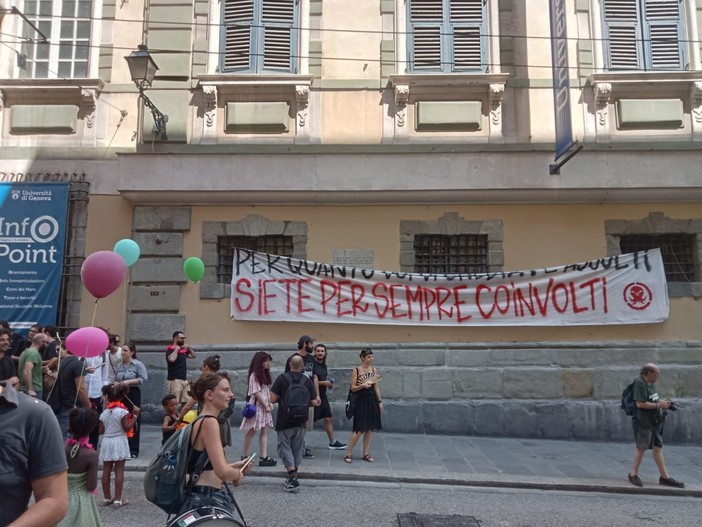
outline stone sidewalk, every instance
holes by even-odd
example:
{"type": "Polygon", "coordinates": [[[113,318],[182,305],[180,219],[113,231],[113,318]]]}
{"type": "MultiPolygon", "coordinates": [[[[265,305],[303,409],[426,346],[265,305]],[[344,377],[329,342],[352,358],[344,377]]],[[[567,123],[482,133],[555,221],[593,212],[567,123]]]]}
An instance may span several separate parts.
{"type": "MultiPolygon", "coordinates": [[[[687,496],[702,497],[702,446],[666,446],[664,450],[667,468],[671,476],[686,483],[684,490],[659,486],[657,469],[650,453],[646,454],[639,473],[644,483],[644,488],[633,487],[627,480],[634,444],[572,441],[385,433],[379,432],[373,435],[370,452],[376,462],[369,463],[361,459],[361,441],[357,444],[352,465],[344,463],[344,450],[330,451],[325,433],[319,429],[307,433],[307,446],[316,455],[315,459],[304,459],[300,470],[300,479],[320,479],[330,481],[362,481],[540,489],[687,496]]],[[[160,448],[161,432],[159,427],[147,425],[142,428],[140,457],[127,462],[127,471],[143,471],[160,448]]],[[[281,466],[264,468],[256,465],[247,477],[280,477],[282,484],[284,470],[281,466]]],[[[227,458],[232,462],[241,456],[242,432],[232,429],[234,446],[227,449],[227,458]]],[[[275,431],[269,433],[269,455],[276,458],[275,431]]],[[[343,442],[348,440],[346,432],[336,438],[343,442]]],[[[258,449],[258,436],[252,445],[258,449]]]]}

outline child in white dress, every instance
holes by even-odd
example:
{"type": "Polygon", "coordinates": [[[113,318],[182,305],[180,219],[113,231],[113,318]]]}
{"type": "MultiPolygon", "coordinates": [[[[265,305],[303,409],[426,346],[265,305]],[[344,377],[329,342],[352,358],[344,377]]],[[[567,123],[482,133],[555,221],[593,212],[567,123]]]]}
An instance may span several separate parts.
{"type": "Polygon", "coordinates": [[[128,500],[122,499],[125,461],[130,458],[130,453],[128,441],[128,434],[133,428],[136,423],[140,408],[135,406],[131,415],[122,401],[128,391],[128,386],[114,384],[103,387],[103,392],[108,402],[107,406],[100,416],[100,433],[104,435],[100,446],[99,459],[103,464],[102,484],[104,500],[103,505],[116,509],[128,504],[128,500]],[[111,474],[114,466],[115,476],[115,490],[113,499],[110,487],[111,474]]]}

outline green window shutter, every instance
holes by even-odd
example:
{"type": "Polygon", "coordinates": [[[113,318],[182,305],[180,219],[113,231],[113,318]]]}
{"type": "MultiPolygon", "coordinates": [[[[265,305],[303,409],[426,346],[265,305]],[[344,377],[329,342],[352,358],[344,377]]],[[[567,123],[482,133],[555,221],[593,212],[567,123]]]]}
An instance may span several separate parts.
{"type": "Polygon", "coordinates": [[[479,70],[483,71],[487,69],[485,52],[487,48],[485,38],[487,33],[484,29],[485,13],[485,0],[450,0],[450,19],[453,55],[452,62],[454,71],[479,70]]]}
{"type": "Polygon", "coordinates": [[[271,71],[294,71],[293,53],[296,42],[294,29],[296,17],[297,0],[262,0],[262,23],[263,31],[262,54],[263,70],[271,71]]]}
{"type": "Polygon", "coordinates": [[[644,36],[646,63],[647,69],[658,70],[679,70],[683,68],[684,58],[684,48],[681,44],[683,30],[683,18],[681,0],[645,0],[643,5],[645,12],[644,36]]]}
{"type": "Polygon", "coordinates": [[[410,0],[409,5],[410,39],[410,68],[414,71],[442,71],[442,46],[443,0],[410,0]]]}
{"type": "Polygon", "coordinates": [[[408,0],[410,70],[415,71],[485,71],[486,57],[486,0],[408,0]]]}
{"type": "Polygon", "coordinates": [[[249,71],[252,67],[251,61],[252,57],[252,28],[254,21],[254,0],[223,0],[223,45],[224,49],[221,67],[222,72],[239,71],[249,71]]]}
{"type": "Polygon", "coordinates": [[[605,39],[608,69],[615,70],[632,70],[641,69],[643,64],[641,56],[641,32],[639,10],[639,0],[603,0],[603,11],[605,31],[605,39]]]}

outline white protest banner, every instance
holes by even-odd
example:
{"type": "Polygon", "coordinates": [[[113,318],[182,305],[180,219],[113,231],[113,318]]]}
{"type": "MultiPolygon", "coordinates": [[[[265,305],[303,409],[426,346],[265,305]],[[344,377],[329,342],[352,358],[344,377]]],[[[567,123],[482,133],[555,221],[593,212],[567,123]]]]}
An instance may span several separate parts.
{"type": "Polygon", "coordinates": [[[479,274],[419,274],[351,268],[237,249],[233,258],[231,317],[236,320],[344,323],[427,326],[545,326],[635,324],[663,322],[668,317],[669,307],[665,274],[660,249],[603,258],[570,265],[522,271],[479,274]]]}

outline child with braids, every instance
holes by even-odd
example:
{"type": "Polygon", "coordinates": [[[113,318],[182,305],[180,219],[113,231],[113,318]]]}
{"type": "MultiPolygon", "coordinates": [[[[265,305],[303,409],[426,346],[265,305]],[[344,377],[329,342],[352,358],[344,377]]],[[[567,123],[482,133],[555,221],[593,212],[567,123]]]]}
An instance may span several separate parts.
{"type": "Polygon", "coordinates": [[[102,483],[104,500],[103,505],[117,509],[128,504],[128,500],[122,499],[125,461],[130,458],[130,452],[127,436],[136,423],[140,410],[139,406],[134,406],[131,415],[122,401],[128,393],[128,386],[121,384],[113,384],[103,387],[103,393],[107,398],[108,403],[106,408],[100,416],[100,433],[104,435],[100,450],[99,458],[103,465],[102,483]],[[110,487],[111,474],[114,466],[115,476],[115,493],[113,498],[110,487]]]}
{"type": "Polygon", "coordinates": [[[68,507],[66,515],[57,527],[100,527],[101,523],[99,514],[92,493],[97,489],[98,455],[88,438],[92,430],[98,426],[98,413],[91,408],[74,408],[69,411],[68,418],[68,429],[71,435],[66,441],[65,452],[68,464],[68,507]]]}

